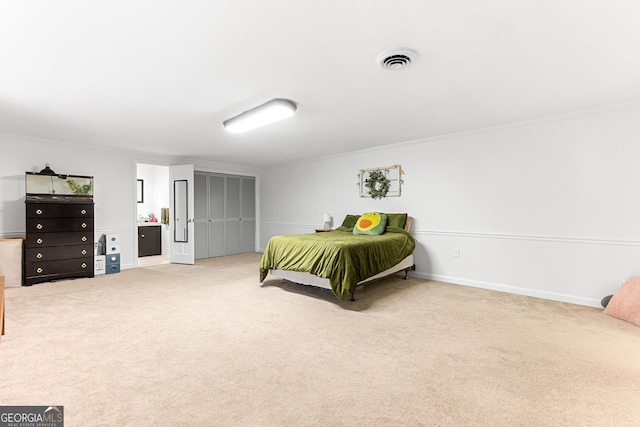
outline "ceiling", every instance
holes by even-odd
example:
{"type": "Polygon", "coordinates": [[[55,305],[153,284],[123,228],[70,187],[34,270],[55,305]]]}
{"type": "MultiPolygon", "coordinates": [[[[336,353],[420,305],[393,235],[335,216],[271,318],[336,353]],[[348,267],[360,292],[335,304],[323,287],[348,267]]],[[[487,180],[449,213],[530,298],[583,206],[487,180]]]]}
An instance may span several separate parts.
{"type": "Polygon", "coordinates": [[[0,0],[0,133],[23,135],[60,141],[145,151],[261,167],[618,104],[640,101],[640,3],[636,0],[449,0],[363,1],[167,0],[0,0]],[[222,128],[222,121],[273,98],[289,98],[299,106],[295,117],[245,134],[229,134],[222,128]],[[403,70],[385,71],[374,61],[380,52],[404,46],[418,51],[419,60],[403,70]]]}

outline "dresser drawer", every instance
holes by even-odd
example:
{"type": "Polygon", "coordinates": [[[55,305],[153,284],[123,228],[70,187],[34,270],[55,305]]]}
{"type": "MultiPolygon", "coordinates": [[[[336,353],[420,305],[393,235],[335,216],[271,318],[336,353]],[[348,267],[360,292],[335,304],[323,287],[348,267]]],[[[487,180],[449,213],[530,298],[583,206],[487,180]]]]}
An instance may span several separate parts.
{"type": "Polygon", "coordinates": [[[81,258],[92,256],[94,249],[92,244],[86,244],[82,245],[65,246],[55,247],[29,248],[25,249],[25,258],[27,262],[37,262],[81,258]]]}
{"type": "Polygon", "coordinates": [[[119,273],[120,271],[120,254],[110,254],[106,255],[106,274],[119,273]]]}
{"type": "Polygon", "coordinates": [[[46,218],[38,219],[40,218],[27,218],[26,223],[26,229],[27,233],[37,233],[60,232],[69,231],[67,232],[84,231],[93,231],[93,218],[73,218],[69,219],[63,218],[52,219],[46,218]]]}
{"type": "Polygon", "coordinates": [[[93,246],[93,230],[89,230],[84,232],[65,232],[43,233],[33,233],[27,234],[25,242],[26,248],[30,248],[56,246],[77,245],[90,243],[93,246]]]}
{"type": "Polygon", "coordinates": [[[59,203],[26,203],[26,218],[57,218],[61,217],[72,218],[93,218],[94,214],[94,204],[59,203]]]}
{"type": "Polygon", "coordinates": [[[25,274],[27,278],[34,277],[45,277],[51,275],[66,274],[87,273],[93,275],[94,261],[92,256],[85,258],[79,258],[68,260],[47,261],[43,262],[29,263],[25,265],[25,274]]]}

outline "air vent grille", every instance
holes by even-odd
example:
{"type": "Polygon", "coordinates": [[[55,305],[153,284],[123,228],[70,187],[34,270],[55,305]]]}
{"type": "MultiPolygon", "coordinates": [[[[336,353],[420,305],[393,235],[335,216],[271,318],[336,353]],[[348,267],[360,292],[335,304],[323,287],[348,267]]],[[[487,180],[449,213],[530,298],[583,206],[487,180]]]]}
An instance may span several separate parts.
{"type": "Polygon", "coordinates": [[[416,52],[410,49],[397,49],[383,52],[377,56],[376,61],[382,69],[393,70],[397,70],[405,68],[416,60],[418,56],[416,52]]]}

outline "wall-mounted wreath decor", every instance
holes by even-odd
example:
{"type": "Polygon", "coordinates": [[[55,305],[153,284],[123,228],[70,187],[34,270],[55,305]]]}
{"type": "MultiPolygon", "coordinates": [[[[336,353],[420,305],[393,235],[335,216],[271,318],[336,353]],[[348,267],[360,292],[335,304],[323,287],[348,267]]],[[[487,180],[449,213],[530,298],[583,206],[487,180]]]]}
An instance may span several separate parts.
{"type": "Polygon", "coordinates": [[[365,186],[370,197],[376,199],[386,197],[390,187],[390,180],[380,171],[371,171],[368,176],[365,180],[365,186]]]}
{"type": "Polygon", "coordinates": [[[401,194],[401,185],[404,183],[401,177],[403,172],[399,164],[387,167],[382,167],[365,169],[361,169],[358,176],[359,179],[358,184],[360,191],[360,197],[369,197],[375,199],[381,199],[387,197],[399,197],[401,194]]]}

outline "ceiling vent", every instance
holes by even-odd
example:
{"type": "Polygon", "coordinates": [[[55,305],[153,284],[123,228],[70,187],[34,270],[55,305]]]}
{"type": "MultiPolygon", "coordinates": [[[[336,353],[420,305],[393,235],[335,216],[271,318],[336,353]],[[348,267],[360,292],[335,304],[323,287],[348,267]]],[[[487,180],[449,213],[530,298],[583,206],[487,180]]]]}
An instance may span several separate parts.
{"type": "Polygon", "coordinates": [[[389,70],[397,70],[405,68],[409,65],[417,60],[418,56],[417,52],[410,49],[402,48],[404,49],[396,49],[383,52],[376,57],[376,61],[381,68],[389,70]]]}

